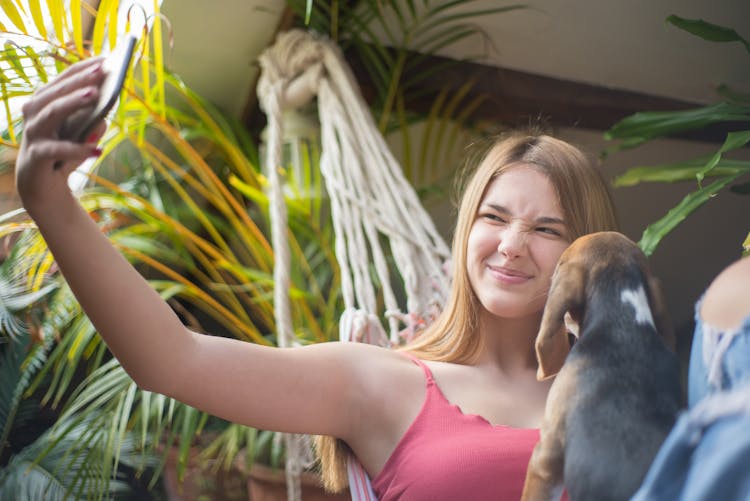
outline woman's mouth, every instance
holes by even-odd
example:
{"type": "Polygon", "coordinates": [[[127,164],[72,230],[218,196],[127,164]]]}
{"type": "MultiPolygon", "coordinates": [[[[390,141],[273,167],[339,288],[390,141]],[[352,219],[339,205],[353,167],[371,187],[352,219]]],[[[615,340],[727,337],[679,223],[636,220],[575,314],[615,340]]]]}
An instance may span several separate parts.
{"type": "Polygon", "coordinates": [[[488,267],[492,275],[498,280],[504,283],[511,284],[517,284],[525,282],[533,276],[517,269],[501,266],[495,266],[489,265],[488,267]]]}

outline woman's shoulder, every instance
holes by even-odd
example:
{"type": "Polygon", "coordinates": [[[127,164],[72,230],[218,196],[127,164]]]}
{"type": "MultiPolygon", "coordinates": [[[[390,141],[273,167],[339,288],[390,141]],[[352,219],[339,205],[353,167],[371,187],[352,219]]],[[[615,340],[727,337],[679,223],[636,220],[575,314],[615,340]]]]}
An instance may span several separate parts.
{"type": "Polygon", "coordinates": [[[348,383],[368,399],[382,402],[423,396],[427,382],[436,377],[443,381],[460,385],[473,379],[477,370],[470,365],[426,359],[402,349],[352,342],[324,343],[326,347],[317,348],[335,353],[333,362],[347,367],[346,372],[350,375],[348,383]]]}
{"type": "Polygon", "coordinates": [[[400,388],[408,389],[411,383],[423,381],[422,371],[415,363],[414,358],[401,350],[394,348],[363,343],[334,341],[306,346],[301,349],[316,352],[328,359],[330,363],[338,366],[338,370],[332,368],[334,373],[346,374],[349,384],[359,386],[362,391],[378,393],[381,389],[391,388],[389,391],[398,392],[400,388]]]}
{"type": "Polygon", "coordinates": [[[750,283],[750,255],[736,261],[726,268],[716,277],[707,290],[703,301],[702,312],[703,319],[710,324],[722,329],[735,329],[740,327],[742,322],[750,315],[750,294],[748,294],[748,283],[750,283]]]}

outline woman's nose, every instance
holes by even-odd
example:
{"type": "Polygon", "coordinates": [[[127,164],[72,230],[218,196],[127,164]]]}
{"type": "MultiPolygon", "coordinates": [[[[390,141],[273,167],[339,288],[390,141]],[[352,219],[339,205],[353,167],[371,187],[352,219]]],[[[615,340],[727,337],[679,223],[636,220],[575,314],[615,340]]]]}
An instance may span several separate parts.
{"type": "Polygon", "coordinates": [[[500,240],[498,246],[498,252],[510,259],[517,257],[523,254],[526,247],[526,243],[527,231],[514,225],[510,225],[501,232],[500,240]]]}

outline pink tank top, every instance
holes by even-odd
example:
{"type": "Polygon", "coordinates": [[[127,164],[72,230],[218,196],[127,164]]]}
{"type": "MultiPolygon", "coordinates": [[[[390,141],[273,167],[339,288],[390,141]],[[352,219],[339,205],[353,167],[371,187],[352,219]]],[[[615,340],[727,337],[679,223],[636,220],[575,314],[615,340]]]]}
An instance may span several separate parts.
{"type": "Polygon", "coordinates": [[[539,438],[539,430],[515,428],[502,425],[493,425],[481,416],[463,414],[459,407],[450,403],[438,387],[429,368],[421,361],[412,357],[415,363],[423,368],[426,378],[426,396],[422,408],[373,482],[373,489],[379,500],[440,501],[470,500],[517,501],[521,496],[528,463],[533,449],[539,438]]]}

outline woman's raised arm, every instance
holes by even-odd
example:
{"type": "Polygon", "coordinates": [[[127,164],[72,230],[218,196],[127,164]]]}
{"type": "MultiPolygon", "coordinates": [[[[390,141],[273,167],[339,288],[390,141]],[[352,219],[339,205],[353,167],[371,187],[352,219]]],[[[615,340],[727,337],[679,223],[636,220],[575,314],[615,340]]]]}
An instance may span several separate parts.
{"type": "MultiPolygon", "coordinates": [[[[141,387],[168,395],[225,419],[266,429],[333,435],[345,438],[350,431],[350,410],[355,412],[370,371],[395,356],[388,351],[370,346],[356,346],[331,343],[291,349],[270,348],[239,341],[198,334],[186,329],[171,308],[112,245],[78,202],[68,187],[68,175],[82,160],[98,153],[94,142],[82,144],[59,140],[58,131],[64,119],[73,112],[95,102],[103,75],[100,58],[74,65],[35,94],[24,108],[25,128],[16,168],[17,187],[25,208],[37,224],[64,276],[86,313],[124,368],[141,387]]],[[[102,134],[103,122],[96,131],[102,134]]]]}

